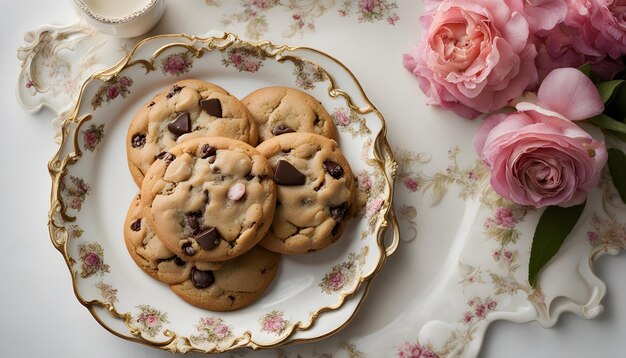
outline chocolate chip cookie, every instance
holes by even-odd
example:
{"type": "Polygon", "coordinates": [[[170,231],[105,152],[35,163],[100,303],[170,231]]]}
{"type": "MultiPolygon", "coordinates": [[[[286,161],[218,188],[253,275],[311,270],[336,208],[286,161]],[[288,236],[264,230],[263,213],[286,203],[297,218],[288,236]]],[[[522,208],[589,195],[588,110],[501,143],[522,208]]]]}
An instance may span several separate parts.
{"type": "Polygon", "coordinates": [[[181,283],[169,286],[173,291],[184,300],[193,305],[201,308],[216,311],[230,311],[242,308],[249,305],[258,299],[272,282],[278,270],[281,255],[266,250],[261,247],[257,246],[248,252],[234,259],[224,262],[219,269],[214,270],[207,267],[202,267],[200,263],[192,269],[189,279],[181,283]]]}
{"type": "Polygon", "coordinates": [[[295,132],[302,132],[315,133],[337,141],[337,132],[332,118],[324,108],[322,104],[313,97],[306,93],[293,88],[274,86],[259,89],[247,95],[242,101],[249,109],[258,125],[260,142],[281,134],[295,132]]]}
{"type": "Polygon", "coordinates": [[[147,172],[142,187],[141,195],[145,218],[149,226],[167,248],[182,259],[203,262],[225,261],[247,252],[262,239],[271,224],[275,205],[275,185],[272,179],[272,170],[267,159],[254,148],[240,141],[221,137],[205,137],[191,139],[157,155],[157,159],[147,172]]]}
{"type": "Polygon", "coordinates": [[[138,111],[132,120],[128,130],[126,142],[128,162],[131,173],[137,185],[141,186],[144,175],[159,153],[183,141],[194,137],[205,136],[220,136],[240,140],[254,146],[258,140],[258,134],[255,122],[246,107],[236,98],[223,89],[215,85],[197,80],[184,80],[176,83],[155,97],[138,111]]]}
{"type": "MultiPolygon", "coordinates": [[[[193,261],[185,261],[168,249],[163,244],[154,234],[147,224],[143,217],[143,207],[140,194],[134,197],[127,214],[124,226],[124,236],[127,249],[131,257],[140,269],[159,281],[169,284],[175,284],[180,283],[188,279],[194,266],[193,261]]],[[[221,263],[210,263],[212,269],[217,269],[221,267],[221,263]]]]}
{"type": "Polygon", "coordinates": [[[274,170],[274,179],[277,185],[277,203],[272,225],[265,238],[261,241],[261,245],[271,251],[282,253],[301,253],[312,252],[324,248],[339,239],[349,218],[354,214],[356,207],[354,203],[355,180],[350,167],[335,141],[315,134],[307,133],[290,133],[267,139],[256,148],[268,158],[274,170]]]}

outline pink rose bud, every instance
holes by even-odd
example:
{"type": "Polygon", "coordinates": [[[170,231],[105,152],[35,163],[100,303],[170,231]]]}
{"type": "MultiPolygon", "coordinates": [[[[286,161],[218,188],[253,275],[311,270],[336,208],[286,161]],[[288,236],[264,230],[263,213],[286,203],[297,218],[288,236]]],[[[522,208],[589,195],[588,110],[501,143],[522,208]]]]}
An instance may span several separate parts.
{"type": "Polygon", "coordinates": [[[240,183],[237,183],[232,185],[229,189],[227,194],[228,198],[234,201],[236,201],[240,200],[245,193],[246,189],[244,184],[240,183]]]}

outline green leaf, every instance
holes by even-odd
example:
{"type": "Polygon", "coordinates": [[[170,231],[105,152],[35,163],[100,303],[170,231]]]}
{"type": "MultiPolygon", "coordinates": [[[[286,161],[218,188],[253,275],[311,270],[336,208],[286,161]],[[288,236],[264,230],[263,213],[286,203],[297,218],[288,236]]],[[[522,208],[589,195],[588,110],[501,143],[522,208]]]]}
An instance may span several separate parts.
{"type": "Polygon", "coordinates": [[[541,270],[553,257],[561,247],[563,243],[578,221],[584,209],[586,202],[582,204],[566,208],[555,206],[551,206],[547,208],[542,215],[537,225],[533,239],[529,266],[528,279],[532,287],[535,287],[538,275],[541,270]]]}
{"type": "Polygon", "coordinates": [[[616,90],[610,105],[611,109],[617,112],[622,118],[626,117],[626,86],[620,86],[620,88],[616,90]]]}
{"type": "Polygon", "coordinates": [[[608,165],[611,176],[615,187],[619,193],[621,198],[624,203],[626,203],[626,155],[620,150],[613,148],[608,148],[608,165]]]}
{"type": "Polygon", "coordinates": [[[598,90],[604,103],[607,104],[613,99],[624,82],[624,80],[611,80],[613,81],[603,82],[597,85],[598,90]]]}
{"type": "Polygon", "coordinates": [[[626,124],[616,120],[609,116],[603,113],[602,113],[587,120],[590,123],[600,128],[620,133],[626,134],[626,124]]]}
{"type": "Polygon", "coordinates": [[[591,77],[591,63],[586,63],[578,67],[578,71],[579,70],[584,74],[589,77],[591,77]]]}

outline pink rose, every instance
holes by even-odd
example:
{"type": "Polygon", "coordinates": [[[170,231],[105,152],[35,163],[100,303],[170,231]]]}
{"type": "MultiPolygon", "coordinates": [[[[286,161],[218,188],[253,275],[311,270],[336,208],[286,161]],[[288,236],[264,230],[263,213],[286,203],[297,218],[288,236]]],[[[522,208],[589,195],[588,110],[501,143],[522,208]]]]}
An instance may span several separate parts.
{"type": "Polygon", "coordinates": [[[88,254],[84,256],[84,261],[87,266],[95,267],[96,266],[100,265],[100,258],[96,253],[90,252],[88,254]]]}
{"type": "Polygon", "coordinates": [[[373,215],[380,210],[384,202],[382,198],[377,198],[373,200],[367,205],[366,211],[366,215],[369,217],[373,215]]]}
{"type": "Polygon", "coordinates": [[[174,74],[183,72],[186,68],[186,63],[184,57],[183,59],[181,55],[170,55],[166,60],[165,66],[164,67],[164,71],[170,73],[174,74]]]}
{"type": "Polygon", "coordinates": [[[350,124],[350,119],[348,115],[342,111],[338,111],[335,115],[335,119],[338,125],[347,126],[350,124]]]}
{"type": "Polygon", "coordinates": [[[80,210],[82,207],[83,199],[79,196],[70,196],[69,199],[69,207],[76,210],[80,210]]]}
{"type": "Polygon", "coordinates": [[[527,89],[532,88],[537,85],[537,71],[535,65],[536,50],[529,34],[529,24],[519,9],[514,8],[520,4],[512,0],[503,1],[481,0],[447,0],[443,1],[429,1],[426,5],[426,12],[421,18],[424,31],[420,42],[411,53],[404,55],[404,66],[418,77],[419,86],[428,97],[427,103],[433,105],[452,110],[463,117],[474,118],[480,114],[500,109],[527,89]]]}
{"type": "Polygon", "coordinates": [[[262,10],[266,10],[270,8],[270,1],[266,0],[253,0],[252,3],[253,5],[262,10]]]}
{"type": "Polygon", "coordinates": [[[125,76],[124,76],[120,78],[119,79],[117,83],[121,86],[124,87],[127,87],[131,85],[131,82],[129,78],[125,76]]]}
{"type": "Polygon", "coordinates": [[[201,321],[202,324],[208,326],[212,326],[216,325],[217,321],[218,320],[213,317],[205,317],[207,318],[203,318],[201,321]]]}
{"type": "Polygon", "coordinates": [[[281,332],[284,328],[285,323],[281,316],[269,316],[263,323],[263,329],[267,331],[277,333],[281,332]]]}
{"type": "Polygon", "coordinates": [[[216,327],[215,326],[214,332],[217,337],[221,339],[222,339],[227,336],[229,332],[229,328],[225,324],[221,324],[216,327]]]}
{"type": "Polygon", "coordinates": [[[516,105],[518,112],[510,114],[498,114],[490,116],[480,127],[474,139],[474,144],[483,161],[491,170],[491,185],[496,192],[503,197],[519,204],[533,206],[538,208],[551,205],[570,206],[584,202],[588,193],[598,185],[601,170],[607,161],[607,152],[604,143],[597,141],[570,120],[586,119],[602,112],[603,103],[597,90],[591,81],[578,70],[571,68],[563,68],[551,72],[544,81],[538,91],[536,103],[521,102],[516,105]]]}
{"type": "Polygon", "coordinates": [[[587,55],[595,55],[606,54],[612,58],[618,58],[626,54],[626,1],[622,0],[567,0],[569,10],[564,22],[564,24],[576,30],[576,48],[581,52],[587,55]]]}
{"type": "Polygon", "coordinates": [[[331,289],[336,291],[342,287],[345,281],[344,276],[341,272],[337,271],[333,271],[329,276],[328,283],[331,289]]]}
{"type": "Polygon", "coordinates": [[[406,178],[408,179],[405,179],[404,183],[407,189],[413,192],[417,191],[419,187],[419,183],[415,179],[411,178],[406,178]]]}
{"type": "Polygon", "coordinates": [[[372,184],[371,179],[368,173],[364,171],[359,174],[357,178],[358,184],[361,190],[368,192],[371,190],[372,184]]]}
{"type": "Polygon", "coordinates": [[[610,0],[596,0],[590,1],[568,0],[563,4],[567,3],[569,9],[563,22],[549,31],[539,32],[536,43],[538,52],[537,63],[540,79],[554,69],[564,67],[578,67],[585,63],[592,63],[593,72],[608,80],[625,67],[620,57],[626,53],[625,27],[620,12],[624,12],[625,6],[620,6],[610,0]],[[607,39],[621,38],[616,42],[608,41],[607,39]]]}
{"type": "Polygon", "coordinates": [[[107,90],[107,98],[111,100],[116,98],[120,93],[120,91],[117,85],[111,85],[107,90]]]}
{"type": "Polygon", "coordinates": [[[493,221],[500,226],[511,229],[517,224],[517,220],[513,216],[512,209],[505,207],[500,207],[496,210],[493,221]]]}
{"type": "Polygon", "coordinates": [[[95,131],[89,131],[84,134],[84,141],[86,145],[92,147],[96,145],[94,144],[97,144],[98,139],[97,135],[95,131]]]}
{"type": "Polygon", "coordinates": [[[149,314],[145,316],[144,321],[147,327],[154,327],[159,324],[159,319],[156,315],[150,314],[149,314]]]}
{"type": "Polygon", "coordinates": [[[439,356],[433,352],[424,347],[418,343],[413,343],[407,342],[399,347],[397,353],[397,358],[438,358],[439,356]]]}

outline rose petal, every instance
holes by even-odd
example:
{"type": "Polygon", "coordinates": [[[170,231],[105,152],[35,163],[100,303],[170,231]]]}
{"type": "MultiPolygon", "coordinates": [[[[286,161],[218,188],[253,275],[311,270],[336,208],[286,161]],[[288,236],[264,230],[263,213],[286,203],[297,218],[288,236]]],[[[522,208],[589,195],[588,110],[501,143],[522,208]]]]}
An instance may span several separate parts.
{"type": "Polygon", "coordinates": [[[567,5],[565,1],[559,0],[529,0],[524,10],[532,32],[535,32],[541,30],[551,30],[564,19],[567,13],[567,5]]]}
{"type": "Polygon", "coordinates": [[[475,135],[473,142],[476,149],[477,153],[482,153],[488,136],[494,127],[498,125],[507,118],[508,114],[495,114],[497,115],[492,115],[486,118],[481,125],[475,135]]]}
{"type": "Polygon", "coordinates": [[[560,68],[549,73],[543,81],[538,91],[538,104],[543,107],[559,113],[565,117],[573,121],[586,119],[594,116],[600,113],[604,110],[604,104],[596,87],[590,79],[577,69],[571,68],[560,68]]]}

